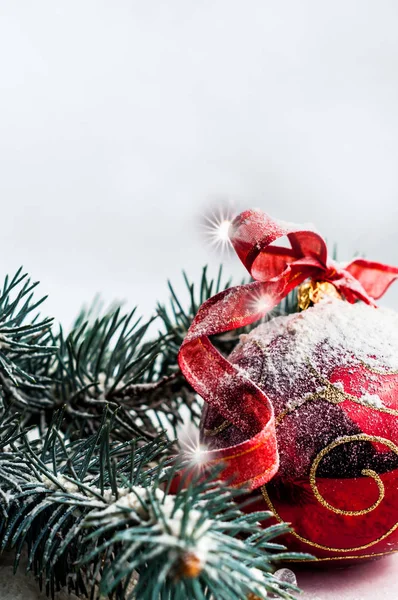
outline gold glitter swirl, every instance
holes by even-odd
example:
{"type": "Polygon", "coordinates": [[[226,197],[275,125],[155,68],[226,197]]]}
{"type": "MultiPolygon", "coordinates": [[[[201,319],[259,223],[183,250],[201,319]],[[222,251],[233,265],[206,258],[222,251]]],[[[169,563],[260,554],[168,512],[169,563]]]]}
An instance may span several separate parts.
{"type": "MultiPolygon", "coordinates": [[[[379,490],[379,497],[373,505],[363,511],[343,511],[334,507],[328,503],[320,494],[316,484],[316,471],[319,464],[326,454],[341,443],[345,443],[355,441],[367,441],[381,443],[390,448],[394,453],[398,454],[398,447],[390,440],[377,436],[372,436],[365,434],[360,434],[353,436],[347,436],[334,442],[320,452],[315,459],[310,472],[310,480],[312,491],[319,502],[327,509],[339,514],[354,516],[364,515],[376,509],[381,503],[385,494],[383,482],[377,473],[370,469],[363,469],[362,475],[372,477],[375,481],[379,490]]],[[[290,533],[299,540],[317,549],[346,554],[352,552],[356,552],[370,548],[390,536],[398,527],[398,521],[386,532],[375,540],[361,546],[346,548],[338,548],[326,546],[310,540],[293,530],[290,533]]],[[[262,495],[269,509],[274,515],[278,522],[284,522],[276,510],[268,494],[266,486],[261,487],[262,495]]],[[[398,551],[375,554],[354,556],[333,557],[314,559],[318,561],[370,558],[374,556],[381,556],[398,551]]],[[[334,391],[330,391],[330,398],[322,397],[335,404],[344,400],[347,395],[337,388],[328,382],[334,391]],[[339,396],[344,396],[340,400],[339,396]]],[[[301,401],[301,404],[297,404],[288,411],[280,415],[276,422],[278,427],[285,416],[306,402],[322,395],[324,391],[307,397],[301,401]]],[[[382,412],[390,412],[393,414],[398,414],[398,412],[391,409],[383,409],[367,405],[366,406],[370,409],[382,412]]],[[[354,397],[349,397],[350,400],[359,401],[354,397]]]]}
{"type": "Polygon", "coordinates": [[[335,448],[343,444],[361,441],[377,442],[387,446],[387,447],[398,455],[398,447],[388,439],[377,436],[372,436],[365,434],[359,434],[351,436],[345,436],[338,439],[323,449],[316,457],[311,467],[309,477],[311,488],[318,501],[327,509],[339,514],[349,516],[360,516],[368,514],[377,508],[384,498],[385,492],[383,482],[377,473],[370,469],[366,469],[362,470],[362,475],[370,477],[374,479],[378,487],[379,493],[379,497],[370,507],[361,510],[353,511],[339,509],[328,503],[320,493],[316,481],[316,473],[319,465],[323,458],[335,448]]]}
{"type": "MultiPolygon", "coordinates": [[[[350,548],[343,548],[329,547],[310,540],[298,534],[295,530],[291,530],[289,533],[301,541],[313,547],[331,552],[345,553],[361,551],[369,548],[382,541],[392,534],[398,527],[398,523],[395,523],[393,527],[392,527],[380,537],[364,545],[350,548]]],[[[277,512],[269,496],[265,485],[261,487],[262,495],[269,509],[280,524],[285,522],[284,521],[277,512]]],[[[347,556],[346,559],[357,558],[361,558],[361,556],[356,557],[347,556]]]]}
{"type": "Polygon", "coordinates": [[[277,425],[279,426],[286,416],[292,413],[297,409],[309,402],[314,400],[321,399],[325,400],[332,404],[338,404],[346,400],[345,395],[343,392],[331,384],[322,390],[306,396],[292,403],[289,407],[279,414],[276,420],[277,425]]]}
{"type": "Polygon", "coordinates": [[[363,366],[368,370],[373,373],[380,375],[394,375],[398,374],[398,370],[394,370],[392,371],[377,369],[374,367],[361,360],[360,363],[363,366]]]}
{"type": "Polygon", "coordinates": [[[304,563],[311,562],[319,562],[339,560],[359,560],[368,559],[390,555],[394,554],[398,552],[398,550],[387,551],[378,553],[358,555],[342,556],[335,556],[318,558],[308,559],[303,559],[301,562],[299,558],[295,559],[284,560],[284,562],[289,563],[306,562],[304,563]]]}
{"type": "Polygon", "coordinates": [[[370,410],[395,416],[398,416],[398,410],[383,406],[378,407],[368,403],[340,389],[320,374],[313,366],[308,359],[307,361],[307,365],[314,377],[320,381],[324,385],[324,389],[321,390],[308,395],[294,402],[292,402],[290,406],[279,414],[276,419],[276,426],[280,425],[284,418],[308,402],[316,400],[325,400],[332,404],[338,404],[347,400],[363,406],[370,410]]]}
{"type": "Polygon", "coordinates": [[[227,420],[225,420],[218,426],[212,429],[206,429],[206,427],[203,431],[203,434],[208,437],[213,437],[217,435],[223,431],[229,428],[232,424],[227,420]]]}
{"type": "MultiPolygon", "coordinates": [[[[389,408],[384,406],[377,407],[362,400],[358,397],[352,395],[342,390],[318,373],[308,359],[307,364],[309,369],[312,373],[321,383],[325,385],[325,389],[313,395],[315,397],[322,398],[332,403],[337,404],[346,400],[349,400],[357,404],[359,404],[371,410],[383,413],[390,414],[394,416],[398,416],[398,410],[389,408]]],[[[311,396],[307,399],[313,399],[311,396]]]]}

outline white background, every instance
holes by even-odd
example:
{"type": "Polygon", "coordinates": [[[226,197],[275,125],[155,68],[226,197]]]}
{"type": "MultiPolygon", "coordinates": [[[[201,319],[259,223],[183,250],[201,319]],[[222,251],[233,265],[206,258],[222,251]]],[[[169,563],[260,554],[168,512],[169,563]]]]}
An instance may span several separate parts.
{"type": "MultiPolygon", "coordinates": [[[[330,242],[338,242],[340,259],[349,259],[357,249],[373,259],[398,264],[397,224],[398,216],[398,3],[394,0],[275,1],[267,0],[107,0],[0,0],[0,275],[23,265],[50,295],[46,311],[68,325],[84,301],[90,301],[98,291],[109,301],[116,296],[149,315],[157,300],[167,298],[166,277],[179,282],[182,267],[195,278],[204,263],[218,264],[219,257],[208,248],[198,230],[199,217],[223,200],[230,200],[239,208],[260,207],[283,220],[314,223],[330,242]]],[[[243,269],[235,258],[228,261],[228,270],[242,276],[243,269]]],[[[395,305],[398,290],[386,296],[386,304],[395,305]]]]}

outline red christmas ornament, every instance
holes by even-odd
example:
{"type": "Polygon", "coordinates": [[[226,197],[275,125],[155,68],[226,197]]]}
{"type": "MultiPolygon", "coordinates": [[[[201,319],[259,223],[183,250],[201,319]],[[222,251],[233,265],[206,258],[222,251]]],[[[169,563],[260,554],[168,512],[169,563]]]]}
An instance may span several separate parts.
{"type": "Polygon", "coordinates": [[[256,498],[253,510],[269,508],[278,520],[290,522],[294,531],[286,542],[290,548],[310,552],[320,560],[346,561],[379,556],[398,550],[398,315],[391,311],[375,308],[374,302],[398,276],[398,268],[358,259],[344,267],[328,259],[325,242],[318,234],[274,221],[260,211],[245,211],[233,221],[230,230],[232,244],[255,281],[220,293],[203,304],[193,322],[180,351],[179,364],[187,379],[207,403],[202,419],[202,436],[209,448],[207,460],[224,463],[223,477],[251,489],[256,498]],[[267,313],[295,287],[307,281],[301,288],[300,304],[303,308],[325,296],[342,296],[347,302],[329,298],[303,312],[271,320],[244,336],[229,358],[222,357],[207,337],[252,323],[267,313]],[[286,235],[292,248],[277,247],[272,242],[286,235]]]}

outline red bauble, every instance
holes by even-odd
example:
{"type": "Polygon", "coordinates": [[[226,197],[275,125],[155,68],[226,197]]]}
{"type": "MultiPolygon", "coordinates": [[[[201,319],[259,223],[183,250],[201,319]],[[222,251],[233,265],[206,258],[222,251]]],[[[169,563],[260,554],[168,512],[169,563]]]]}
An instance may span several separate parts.
{"type": "MultiPolygon", "coordinates": [[[[398,550],[398,314],[385,309],[335,300],[321,303],[303,312],[276,318],[260,325],[249,334],[241,336],[241,341],[228,359],[243,370],[269,397],[274,407],[280,464],[277,475],[265,486],[252,492],[256,499],[251,510],[271,509],[276,519],[291,523],[294,532],[284,540],[289,549],[310,552],[320,561],[350,561],[381,556],[398,550]]],[[[224,420],[213,407],[205,405],[201,427],[203,440],[211,448],[222,448],[242,442],[247,436],[224,420]]]]}

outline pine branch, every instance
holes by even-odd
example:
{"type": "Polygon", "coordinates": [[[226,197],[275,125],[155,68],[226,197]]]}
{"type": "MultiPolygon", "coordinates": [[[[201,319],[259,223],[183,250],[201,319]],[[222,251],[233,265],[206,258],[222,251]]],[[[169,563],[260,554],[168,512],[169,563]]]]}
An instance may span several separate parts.
{"type": "Polygon", "coordinates": [[[115,415],[105,410],[97,433],[89,438],[73,441],[65,439],[62,433],[62,413],[56,413],[45,438],[29,442],[26,432],[20,432],[18,441],[10,439],[10,430],[4,441],[11,442],[13,452],[3,453],[0,465],[0,476],[1,488],[7,500],[7,505],[3,511],[1,534],[1,549],[15,548],[15,568],[17,570],[24,546],[28,551],[27,569],[32,569],[41,583],[45,582],[47,593],[53,594],[56,587],[67,585],[78,593],[87,594],[96,581],[94,571],[101,571],[100,564],[94,560],[88,567],[77,568],[75,563],[83,558],[85,549],[93,550],[95,544],[85,544],[84,518],[90,511],[103,508],[105,504],[116,500],[127,493],[132,486],[148,486],[159,470],[154,461],[160,462],[168,443],[161,437],[148,444],[139,444],[139,440],[124,443],[112,442],[111,432],[115,422],[115,415]]]}
{"type": "Polygon", "coordinates": [[[51,331],[52,319],[40,318],[37,310],[46,297],[40,298],[37,302],[33,297],[33,291],[39,283],[32,283],[20,268],[11,280],[7,275],[0,293],[0,399],[8,405],[12,404],[31,411],[38,411],[51,404],[50,397],[50,380],[47,375],[48,365],[56,349],[51,345],[51,331]]]}
{"type": "Polygon", "coordinates": [[[195,477],[175,494],[167,492],[181,464],[171,465],[168,455],[168,443],[161,437],[144,445],[135,442],[112,442],[112,429],[115,424],[115,415],[106,409],[97,433],[86,440],[71,441],[62,436],[62,413],[56,414],[45,438],[30,442],[24,431],[10,442],[14,451],[3,456],[0,474],[1,486],[8,499],[6,516],[2,516],[1,549],[14,548],[16,570],[25,547],[28,554],[27,564],[50,595],[64,585],[78,594],[87,594],[90,598],[113,597],[118,600],[129,598],[156,600],[188,597],[193,600],[245,598],[251,593],[263,599],[270,589],[283,598],[292,598],[291,589],[272,577],[272,571],[280,560],[298,556],[284,553],[284,548],[271,540],[288,531],[287,525],[279,525],[264,529],[258,524],[270,516],[269,512],[243,514],[235,501],[240,493],[217,484],[215,472],[212,482],[195,477]]]}
{"type": "Polygon", "coordinates": [[[59,350],[51,372],[55,382],[55,396],[57,405],[65,405],[68,416],[81,435],[92,433],[96,428],[105,404],[119,410],[116,417],[118,425],[115,429],[115,433],[119,439],[127,439],[133,435],[153,438],[158,435],[158,431],[146,414],[151,407],[141,401],[141,397],[137,397],[136,403],[124,401],[128,390],[136,384],[141,385],[145,381],[152,364],[162,349],[163,342],[160,337],[152,344],[142,343],[152,320],[140,325],[141,318],[135,318],[135,309],[130,313],[122,315],[121,308],[117,308],[92,321],[89,313],[86,320],[82,314],[71,332],[66,338],[62,331],[54,340],[59,350]]]}
{"type": "MultiPolygon", "coordinates": [[[[171,299],[169,307],[157,305],[157,320],[163,324],[154,339],[150,337],[153,319],[143,323],[132,313],[124,313],[117,305],[99,315],[98,306],[81,312],[70,334],[54,333],[51,319],[40,318],[36,311],[44,299],[35,300],[32,293],[36,286],[20,271],[11,279],[6,278],[0,294],[0,544],[2,549],[14,548],[16,570],[23,552],[28,552],[27,565],[51,596],[61,585],[93,599],[100,595],[122,600],[133,597],[142,600],[169,600],[189,597],[193,600],[235,600],[250,597],[265,598],[267,590],[289,599],[293,590],[271,576],[277,562],[289,556],[273,539],[288,530],[285,525],[262,528],[268,513],[244,514],[238,507],[239,493],[218,483],[216,472],[209,481],[195,478],[175,495],[170,493],[178,463],[171,463],[178,426],[186,419],[198,422],[202,402],[182,376],[177,363],[177,351],[201,303],[231,283],[222,283],[221,267],[216,280],[209,279],[205,267],[197,290],[184,273],[188,294],[188,305],[179,299],[170,284],[171,299]]],[[[213,341],[222,353],[229,354],[244,329],[215,337],[213,341]]],[[[273,316],[296,310],[297,303],[293,296],[273,312],[273,316]]]]}
{"type": "Polygon", "coordinates": [[[261,530],[258,522],[270,518],[268,512],[245,515],[238,509],[231,490],[217,487],[215,482],[208,483],[193,480],[188,488],[181,490],[175,496],[166,494],[157,486],[143,490],[133,489],[131,495],[92,513],[86,518],[86,524],[94,530],[87,538],[94,541],[106,528],[109,539],[83,560],[88,563],[117,543],[121,545],[120,550],[104,570],[98,591],[106,596],[111,595],[120,583],[125,582],[124,593],[127,597],[128,583],[133,581],[129,597],[145,600],[188,598],[192,600],[246,598],[251,594],[264,599],[269,590],[284,598],[293,598],[287,586],[282,586],[272,577],[272,567],[284,558],[294,558],[298,555],[282,553],[283,547],[270,541],[275,537],[288,531],[288,527],[283,525],[261,530]],[[117,524],[119,519],[125,519],[125,528],[121,531],[117,524]]]}

